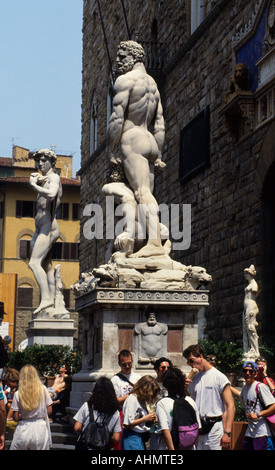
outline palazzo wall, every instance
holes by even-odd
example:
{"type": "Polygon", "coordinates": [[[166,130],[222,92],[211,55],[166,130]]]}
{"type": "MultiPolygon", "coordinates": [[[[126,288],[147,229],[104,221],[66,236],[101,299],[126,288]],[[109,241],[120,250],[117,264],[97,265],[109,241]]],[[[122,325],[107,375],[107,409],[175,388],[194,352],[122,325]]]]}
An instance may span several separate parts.
{"type": "MultiPolygon", "coordinates": [[[[210,290],[210,305],[206,313],[207,333],[211,338],[240,341],[242,337],[242,308],[245,283],[243,271],[252,264],[256,266],[260,295],[259,331],[262,336],[270,329],[271,321],[270,301],[265,301],[265,293],[274,287],[274,273],[268,278],[266,265],[275,265],[273,250],[266,254],[265,245],[269,228],[263,224],[264,206],[262,196],[266,178],[274,166],[274,76],[270,72],[266,86],[271,96],[265,116],[261,115],[265,104],[265,90],[259,83],[259,68],[254,64],[265,52],[263,43],[270,1],[233,0],[204,2],[204,18],[197,27],[192,29],[194,17],[190,1],[172,0],[168,2],[154,0],[140,1],[127,1],[125,5],[127,23],[132,39],[149,42],[154,38],[158,43],[158,54],[163,60],[160,67],[148,71],[157,79],[162,96],[166,131],[163,158],[167,166],[162,174],[155,177],[155,195],[159,204],[192,204],[192,240],[189,250],[173,252],[173,258],[185,264],[204,266],[213,278],[210,290]],[[238,126],[237,139],[229,125],[230,118],[224,100],[230,78],[238,61],[246,64],[249,76],[249,89],[253,99],[252,108],[245,107],[246,103],[237,103],[237,109],[241,110],[233,124],[238,126]],[[181,138],[189,125],[192,139],[190,152],[181,152],[181,138]],[[200,113],[209,114],[209,144],[205,144],[206,121],[191,127],[200,113]],[[199,163],[199,170],[193,172],[196,158],[199,163]],[[185,171],[182,175],[182,164],[185,171]]],[[[95,202],[105,207],[105,198],[100,190],[107,180],[108,158],[105,150],[110,90],[111,67],[114,68],[117,44],[128,38],[125,20],[120,2],[101,1],[101,19],[96,1],[84,1],[83,38],[82,142],[81,193],[80,197],[82,210],[89,204],[95,202]]],[[[83,228],[89,217],[84,216],[81,220],[80,260],[81,272],[88,271],[104,262],[109,241],[84,238],[83,228]]]]}

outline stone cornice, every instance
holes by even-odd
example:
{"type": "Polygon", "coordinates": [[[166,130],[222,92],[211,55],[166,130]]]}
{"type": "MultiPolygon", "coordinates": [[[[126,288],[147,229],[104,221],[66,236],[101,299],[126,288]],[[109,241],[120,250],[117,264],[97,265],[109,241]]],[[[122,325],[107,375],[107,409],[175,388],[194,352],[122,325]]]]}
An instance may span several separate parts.
{"type": "Polygon", "coordinates": [[[101,288],[98,288],[75,299],[76,305],[76,310],[80,312],[86,308],[98,304],[116,304],[120,309],[123,303],[128,305],[133,304],[137,305],[141,304],[172,305],[179,305],[192,307],[196,308],[198,306],[208,306],[209,302],[209,292],[206,290],[186,291],[174,290],[169,291],[137,289],[101,288]]]}

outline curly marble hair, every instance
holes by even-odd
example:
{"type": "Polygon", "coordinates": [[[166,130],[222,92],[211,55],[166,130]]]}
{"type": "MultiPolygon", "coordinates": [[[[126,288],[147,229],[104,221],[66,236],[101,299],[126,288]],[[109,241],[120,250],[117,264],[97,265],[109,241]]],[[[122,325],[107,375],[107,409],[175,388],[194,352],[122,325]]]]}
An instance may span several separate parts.
{"type": "Polygon", "coordinates": [[[143,48],[140,44],[135,41],[131,40],[127,40],[129,41],[121,41],[118,47],[128,51],[132,56],[134,58],[134,62],[140,62],[144,63],[145,61],[145,52],[143,48]]]}
{"type": "Polygon", "coordinates": [[[57,157],[53,150],[47,149],[41,149],[32,153],[31,156],[35,161],[37,161],[43,156],[47,157],[50,160],[51,164],[55,164],[57,159],[57,157]]]}

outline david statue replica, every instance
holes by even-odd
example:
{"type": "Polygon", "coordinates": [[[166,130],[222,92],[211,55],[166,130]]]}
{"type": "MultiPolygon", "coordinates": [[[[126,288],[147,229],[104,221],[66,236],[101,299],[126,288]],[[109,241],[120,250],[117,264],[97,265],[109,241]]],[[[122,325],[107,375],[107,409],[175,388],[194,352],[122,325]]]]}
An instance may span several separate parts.
{"type": "MultiPolygon", "coordinates": [[[[59,238],[59,229],[56,218],[56,214],[59,206],[62,194],[62,189],[60,177],[55,171],[55,166],[57,157],[53,151],[48,149],[42,149],[30,154],[36,163],[36,167],[40,170],[42,174],[36,172],[31,174],[29,182],[31,186],[37,193],[37,197],[35,223],[35,231],[31,241],[31,254],[29,266],[33,273],[40,290],[40,303],[38,307],[34,312],[34,316],[39,317],[54,317],[56,312],[54,311],[56,292],[56,281],[57,277],[51,261],[51,255],[53,243],[59,238]]],[[[69,317],[68,312],[64,311],[62,316],[69,317]]],[[[58,280],[61,274],[58,271],[58,280]]]]}

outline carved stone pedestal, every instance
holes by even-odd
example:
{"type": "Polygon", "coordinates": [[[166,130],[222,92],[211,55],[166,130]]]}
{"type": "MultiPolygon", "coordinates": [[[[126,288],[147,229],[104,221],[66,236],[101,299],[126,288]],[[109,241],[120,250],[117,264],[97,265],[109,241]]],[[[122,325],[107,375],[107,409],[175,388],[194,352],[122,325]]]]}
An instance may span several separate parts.
{"type": "Polygon", "coordinates": [[[31,346],[34,344],[53,345],[60,345],[73,347],[73,337],[75,333],[76,329],[74,327],[74,319],[68,319],[36,318],[30,321],[26,332],[28,339],[28,345],[31,346]]]}
{"type": "Polygon", "coordinates": [[[189,291],[171,290],[151,290],[135,288],[131,289],[107,288],[96,287],[95,289],[81,296],[76,299],[76,309],[82,317],[82,332],[83,354],[82,370],[73,376],[72,391],[70,397],[70,406],[72,410],[78,409],[89,396],[98,377],[104,375],[111,377],[119,370],[117,355],[120,350],[127,349],[133,353],[133,370],[143,375],[148,373],[154,375],[153,360],[164,355],[185,372],[186,362],[182,355],[182,351],[189,345],[198,342],[198,310],[208,305],[208,291],[204,290],[189,291]],[[155,325],[146,322],[148,313],[154,313],[156,321],[155,325]]]}

